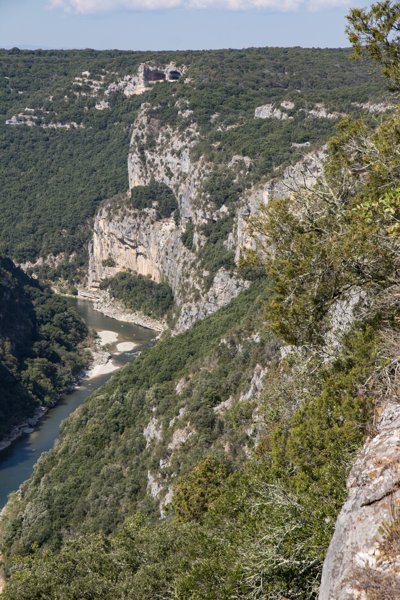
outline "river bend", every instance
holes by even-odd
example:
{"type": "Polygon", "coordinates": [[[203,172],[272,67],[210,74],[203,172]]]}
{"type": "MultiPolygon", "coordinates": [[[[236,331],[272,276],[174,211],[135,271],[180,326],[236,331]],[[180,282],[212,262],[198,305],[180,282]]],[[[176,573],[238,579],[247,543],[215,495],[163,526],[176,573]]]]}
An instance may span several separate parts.
{"type": "MultiPolygon", "coordinates": [[[[83,380],[79,386],[72,393],[65,396],[55,407],[50,410],[36,427],[33,432],[22,435],[8,448],[0,454],[0,509],[4,506],[10,493],[17,490],[24,481],[29,478],[36,462],[42,453],[51,449],[58,436],[60,424],[98,388],[102,385],[111,377],[113,373],[105,373],[88,380],[83,380]]],[[[137,352],[150,345],[156,335],[154,331],[129,323],[122,322],[104,315],[94,309],[92,303],[86,300],[78,299],[70,299],[89,328],[99,332],[109,332],[108,336],[114,340],[107,348],[112,356],[112,361],[115,366],[121,367],[135,359],[137,352]],[[131,350],[133,342],[136,346],[131,350]]]]}

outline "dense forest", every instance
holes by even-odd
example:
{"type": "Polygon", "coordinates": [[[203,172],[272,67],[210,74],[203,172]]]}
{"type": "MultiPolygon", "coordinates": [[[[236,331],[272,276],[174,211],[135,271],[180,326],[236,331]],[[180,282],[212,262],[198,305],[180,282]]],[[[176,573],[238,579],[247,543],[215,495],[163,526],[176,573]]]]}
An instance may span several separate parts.
{"type": "Polygon", "coordinates": [[[9,259],[2,257],[0,263],[0,382],[1,389],[0,402],[0,439],[24,419],[32,416],[39,406],[49,407],[59,398],[60,394],[73,384],[88,361],[82,343],[88,335],[87,327],[64,299],[56,295],[48,288],[28,276],[9,259]]]}
{"type": "Polygon", "coordinates": [[[120,300],[129,310],[141,312],[151,317],[160,318],[164,317],[172,306],[173,302],[173,294],[169,285],[165,283],[156,283],[149,278],[143,276],[125,272],[120,272],[113,278],[103,280],[100,285],[100,289],[107,289],[111,296],[117,300],[120,300]]]}
{"type": "MultiPolygon", "coordinates": [[[[0,239],[3,249],[18,261],[34,261],[38,256],[59,255],[65,259],[59,273],[73,280],[86,258],[86,247],[90,234],[90,221],[101,200],[127,190],[128,186],[126,164],[131,126],[143,100],[142,96],[127,97],[119,91],[108,92],[109,86],[128,75],[133,76],[143,61],[164,65],[173,61],[184,70],[184,76],[173,84],[156,84],[145,95],[154,108],[152,115],[163,127],[168,124],[184,129],[189,125],[182,115],[183,107],[200,129],[201,139],[192,150],[194,156],[203,155],[215,164],[216,175],[209,185],[216,191],[215,201],[221,204],[226,193],[235,201],[238,189],[231,190],[218,166],[226,163],[238,154],[247,156],[255,163],[242,186],[248,186],[276,171],[277,167],[298,159],[302,150],[293,144],[313,144],[327,138],[334,130],[335,120],[312,117],[308,112],[322,103],[328,112],[361,113],[364,102],[384,99],[382,80],[378,71],[368,62],[352,65],[348,50],[320,50],[259,48],[261,49],[155,53],[108,51],[28,51],[15,49],[0,51],[0,205],[2,216],[0,239]],[[284,100],[296,106],[283,120],[254,119],[255,108],[266,103],[279,103],[284,100]],[[22,124],[11,124],[13,117],[22,120],[22,124]]],[[[166,198],[167,213],[175,209],[173,200],[166,198]]]]}

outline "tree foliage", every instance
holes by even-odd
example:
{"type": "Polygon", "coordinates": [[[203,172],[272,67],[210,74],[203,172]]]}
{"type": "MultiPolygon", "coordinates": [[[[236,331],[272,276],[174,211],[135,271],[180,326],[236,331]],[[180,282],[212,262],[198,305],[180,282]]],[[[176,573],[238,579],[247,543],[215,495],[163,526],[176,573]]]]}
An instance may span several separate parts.
{"type": "Polygon", "coordinates": [[[178,208],[178,203],[172,190],[165,184],[151,180],[147,186],[136,186],[131,191],[131,200],[133,207],[140,210],[147,209],[155,209],[157,219],[162,219],[169,218],[178,208]]]}
{"type": "Polygon", "coordinates": [[[0,376],[2,392],[0,398],[0,437],[9,432],[12,427],[28,417],[40,406],[50,406],[59,398],[60,394],[75,382],[78,375],[87,363],[88,359],[81,345],[88,333],[87,328],[65,299],[58,297],[48,288],[28,276],[9,259],[2,257],[0,261],[0,376]]]}
{"type": "Polygon", "coordinates": [[[121,301],[128,309],[135,311],[139,311],[149,316],[160,318],[164,317],[173,305],[173,295],[171,287],[166,283],[156,283],[147,277],[126,272],[122,272],[111,278],[103,280],[100,285],[101,289],[107,289],[113,298],[121,301]]]}
{"type": "MultiPolygon", "coordinates": [[[[290,343],[301,344],[321,343],[332,323],[334,307],[339,303],[362,302],[366,297],[378,307],[384,298],[391,298],[395,292],[399,266],[398,230],[400,217],[398,195],[400,155],[398,147],[399,117],[397,113],[370,132],[363,122],[344,122],[338,133],[330,142],[330,153],[323,171],[312,188],[298,188],[290,201],[277,199],[257,218],[253,219],[253,226],[267,254],[273,247],[273,259],[267,262],[267,270],[274,283],[275,294],[267,306],[267,317],[272,327],[290,343]]],[[[375,311],[371,304],[369,310],[371,319],[375,311]]]]}
{"type": "Polygon", "coordinates": [[[400,7],[398,3],[392,0],[385,0],[374,4],[368,9],[352,9],[348,17],[349,25],[347,29],[348,36],[354,50],[355,57],[366,55],[370,57],[381,66],[383,73],[389,80],[394,90],[400,90],[400,7]]]}

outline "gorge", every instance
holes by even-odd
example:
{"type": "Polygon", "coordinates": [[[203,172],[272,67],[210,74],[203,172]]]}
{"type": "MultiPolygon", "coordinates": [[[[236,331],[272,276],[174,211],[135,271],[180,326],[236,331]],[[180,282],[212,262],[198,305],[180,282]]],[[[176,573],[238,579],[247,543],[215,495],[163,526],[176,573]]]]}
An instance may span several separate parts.
{"type": "MultiPolygon", "coordinates": [[[[81,381],[75,390],[57,403],[38,424],[26,432],[11,444],[9,448],[0,455],[0,508],[2,509],[6,503],[9,494],[16,491],[23,482],[30,477],[34,465],[43,453],[51,449],[58,435],[60,425],[65,418],[79,406],[99,387],[107,381],[113,371],[109,372],[95,372],[91,369],[85,379],[81,381]]],[[[93,309],[90,301],[78,300],[71,300],[72,305],[76,305],[79,314],[89,329],[98,332],[113,332],[118,337],[116,342],[107,345],[112,357],[113,366],[119,368],[134,359],[136,355],[153,340],[154,335],[152,331],[127,323],[118,322],[114,319],[108,318],[93,309]],[[124,349],[120,344],[128,343],[128,349],[124,349]],[[134,348],[129,346],[133,340],[134,348]]]]}
{"type": "MultiPolygon", "coordinates": [[[[369,61],[349,61],[349,49],[253,48],[207,52],[0,51],[0,253],[11,256],[7,268],[20,281],[22,325],[27,292],[58,306],[51,313],[37,300],[28,327],[31,345],[18,354],[8,319],[0,320],[1,364],[22,385],[21,402],[48,402],[50,372],[58,385],[58,364],[70,366],[70,354],[88,342],[87,327],[68,312],[66,300],[53,295],[42,281],[73,296],[85,324],[104,332],[120,333],[119,345],[133,341],[139,346],[119,346],[109,333],[114,365],[124,367],[82,384],[67,403],[58,405],[49,435],[45,420],[37,434],[18,443],[17,452],[9,455],[19,492],[11,494],[0,518],[0,543],[6,584],[2,596],[7,600],[41,599],[153,600],[154,598],[377,600],[396,597],[398,588],[398,457],[399,422],[399,115],[395,97],[387,89],[379,67],[369,61]],[[49,446],[63,411],[79,405],[63,423],[55,447],[49,446]],[[34,444],[45,451],[32,469],[34,444]],[[124,312],[132,322],[122,324],[110,318],[124,312]]],[[[15,485],[6,469],[2,487],[3,498],[15,485]]],[[[11,280],[6,272],[2,273],[6,300],[11,280]]],[[[398,88],[397,72],[390,71],[391,85],[398,88]]]]}

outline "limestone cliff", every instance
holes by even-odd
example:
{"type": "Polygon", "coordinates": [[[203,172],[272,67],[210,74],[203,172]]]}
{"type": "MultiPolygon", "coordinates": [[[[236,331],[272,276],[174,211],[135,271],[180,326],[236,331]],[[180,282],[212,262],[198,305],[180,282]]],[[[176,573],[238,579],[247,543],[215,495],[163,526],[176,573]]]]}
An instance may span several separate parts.
{"type": "Polygon", "coordinates": [[[176,107],[178,113],[183,116],[187,124],[183,132],[175,129],[168,125],[163,127],[158,120],[150,115],[152,107],[149,103],[144,103],[136,118],[132,131],[128,160],[129,189],[139,185],[146,185],[153,178],[163,182],[173,190],[180,202],[181,217],[184,221],[190,218],[196,218],[196,212],[193,202],[199,191],[202,182],[211,170],[213,166],[203,158],[194,161],[191,156],[191,151],[200,139],[198,126],[190,120],[190,111],[183,111],[176,107]]]}
{"type": "Polygon", "coordinates": [[[196,225],[220,218],[224,211],[216,212],[199,200],[202,183],[212,169],[203,158],[193,162],[190,151],[197,142],[199,135],[195,125],[190,123],[183,134],[169,127],[161,128],[155,120],[149,117],[149,104],[143,104],[134,124],[128,158],[129,190],[127,195],[108,200],[96,214],[93,227],[93,236],[89,249],[88,288],[96,288],[103,279],[125,270],[151,277],[156,282],[166,280],[172,287],[178,312],[175,330],[182,331],[188,328],[197,320],[210,314],[228,302],[247,286],[246,282],[223,268],[219,269],[208,289],[204,282],[207,272],[199,266],[199,256],[204,241],[198,233],[194,234],[193,250],[189,250],[182,241],[181,236],[189,223],[196,225]],[[152,209],[136,210],[129,205],[129,193],[134,187],[148,185],[151,180],[163,182],[172,189],[178,201],[180,218],[178,223],[173,217],[159,219],[152,209]],[[156,136],[156,143],[150,144],[148,138],[156,136]]]}
{"type": "MultiPolygon", "coordinates": [[[[247,226],[248,217],[257,213],[262,205],[267,203],[271,197],[288,195],[295,186],[313,183],[320,170],[323,152],[311,153],[293,167],[288,167],[281,176],[257,185],[242,193],[236,205],[229,209],[224,205],[218,209],[214,206],[212,194],[204,192],[204,185],[216,167],[204,157],[193,159],[193,150],[201,139],[197,125],[191,121],[191,112],[180,106],[176,107],[177,112],[188,123],[184,130],[161,124],[152,114],[153,106],[144,102],[133,125],[128,158],[129,189],[127,194],[109,200],[102,205],[95,216],[89,252],[88,287],[94,290],[102,280],[125,270],[151,277],[156,282],[167,281],[173,290],[177,309],[175,331],[179,332],[187,329],[197,320],[205,317],[227,303],[249,284],[238,276],[235,269],[220,268],[214,273],[210,285],[210,274],[202,264],[202,257],[207,239],[202,232],[202,226],[216,223],[229,215],[233,216],[231,232],[223,243],[227,251],[233,252],[235,266],[239,265],[243,249],[251,244],[247,226]],[[147,186],[153,181],[161,182],[173,191],[179,205],[179,217],[160,218],[152,208],[140,210],[134,208],[130,202],[130,191],[139,186],[147,186]],[[181,239],[189,226],[193,229],[193,241],[191,249],[181,239]]],[[[248,158],[236,155],[225,168],[232,178],[243,176],[252,167],[248,158]]]]}
{"type": "Polygon", "coordinates": [[[389,598],[398,598],[400,594],[400,566],[398,560],[398,513],[400,502],[400,405],[394,401],[385,407],[377,425],[375,434],[367,442],[355,461],[348,480],[348,497],[337,520],[334,536],[329,547],[324,566],[319,596],[319,600],[341,600],[389,598]]]}
{"type": "Polygon", "coordinates": [[[248,193],[244,194],[237,211],[233,229],[228,239],[228,245],[235,253],[235,262],[238,264],[245,248],[256,248],[255,244],[254,231],[250,235],[248,224],[249,218],[256,216],[263,206],[267,205],[272,198],[288,198],[293,191],[302,187],[311,188],[315,182],[322,169],[325,156],[325,148],[306,154],[299,162],[286,168],[280,176],[268,180],[250,189],[248,193]]]}

